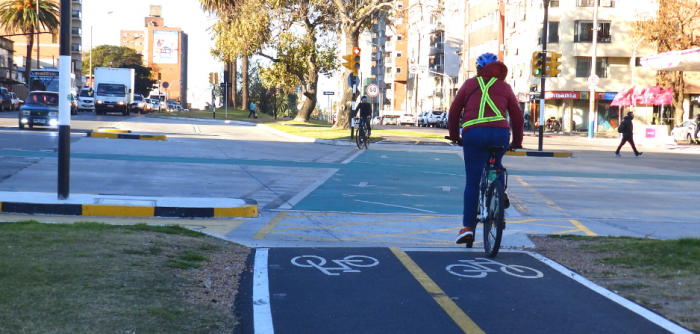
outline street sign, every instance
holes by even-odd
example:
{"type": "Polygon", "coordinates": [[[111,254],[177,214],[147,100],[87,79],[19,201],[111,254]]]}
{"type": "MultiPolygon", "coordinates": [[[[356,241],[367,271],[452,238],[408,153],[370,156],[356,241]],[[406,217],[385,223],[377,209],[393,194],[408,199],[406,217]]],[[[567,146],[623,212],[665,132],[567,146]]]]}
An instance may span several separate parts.
{"type": "Polygon", "coordinates": [[[334,92],[325,91],[324,94],[325,95],[334,95],[334,92]]]}
{"type": "Polygon", "coordinates": [[[368,86],[366,90],[368,95],[371,97],[375,97],[379,95],[379,88],[377,85],[373,84],[372,84],[368,86]]]}
{"type": "Polygon", "coordinates": [[[409,66],[409,73],[414,74],[418,73],[419,69],[417,64],[412,64],[410,65],[409,66]]]}
{"type": "Polygon", "coordinates": [[[222,88],[225,87],[227,88],[232,87],[232,83],[228,82],[227,83],[223,82],[219,84],[222,88]]]}
{"type": "Polygon", "coordinates": [[[167,82],[163,82],[162,85],[162,87],[167,89],[169,87],[169,83],[167,82]]]}
{"type": "Polygon", "coordinates": [[[588,81],[589,85],[593,86],[597,86],[599,82],[599,78],[596,74],[592,74],[592,75],[588,77],[588,81]]]}

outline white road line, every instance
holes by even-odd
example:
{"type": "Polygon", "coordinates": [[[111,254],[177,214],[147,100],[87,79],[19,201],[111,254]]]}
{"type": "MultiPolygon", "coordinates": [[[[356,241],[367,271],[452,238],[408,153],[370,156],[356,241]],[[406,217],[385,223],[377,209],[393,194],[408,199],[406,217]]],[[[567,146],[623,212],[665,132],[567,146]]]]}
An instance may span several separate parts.
{"type": "Polygon", "coordinates": [[[343,164],[347,164],[354,160],[356,158],[365,151],[363,150],[359,150],[359,151],[352,155],[348,158],[342,162],[340,163],[343,164]]]}
{"type": "Polygon", "coordinates": [[[431,172],[421,171],[421,173],[430,174],[445,175],[456,176],[463,177],[467,177],[464,175],[455,174],[447,173],[435,172],[431,172]]]}
{"type": "Polygon", "coordinates": [[[601,295],[637,314],[655,324],[673,333],[680,334],[691,334],[693,333],[680,326],[651,311],[612,292],[598,285],[557,263],[539,254],[531,252],[525,252],[540,261],[548,265],[562,274],[574,280],[601,295]]]}
{"type": "Polygon", "coordinates": [[[260,248],[256,250],[254,268],[253,291],[253,306],[254,334],[270,334],[274,333],[271,311],[269,294],[268,261],[268,248],[260,248]]]}
{"type": "Polygon", "coordinates": [[[279,209],[286,210],[290,209],[299,202],[324,183],[336,173],[340,169],[331,169],[324,175],[313,183],[290,199],[284,204],[279,207],[279,209]]]}
{"type": "Polygon", "coordinates": [[[194,132],[198,134],[201,134],[201,132],[198,126],[197,125],[193,125],[194,129],[194,132]]]}
{"type": "Polygon", "coordinates": [[[384,203],[374,202],[360,200],[356,200],[354,201],[360,202],[374,204],[386,206],[403,208],[413,210],[430,213],[436,213],[438,212],[426,210],[409,207],[396,205],[388,204],[384,203]]]}

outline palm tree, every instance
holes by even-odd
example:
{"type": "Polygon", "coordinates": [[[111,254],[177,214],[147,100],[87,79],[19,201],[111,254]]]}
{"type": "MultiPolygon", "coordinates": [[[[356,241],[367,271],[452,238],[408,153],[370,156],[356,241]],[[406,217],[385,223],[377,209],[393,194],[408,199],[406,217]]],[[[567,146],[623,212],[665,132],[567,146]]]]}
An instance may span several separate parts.
{"type": "Polygon", "coordinates": [[[20,33],[26,34],[27,44],[27,64],[24,76],[28,85],[31,68],[32,51],[34,40],[34,35],[38,18],[39,28],[45,30],[53,30],[58,28],[60,24],[59,18],[60,14],[58,4],[52,0],[44,0],[39,2],[39,12],[37,16],[36,4],[36,0],[6,0],[0,4],[0,26],[7,32],[11,34],[20,33]]]}

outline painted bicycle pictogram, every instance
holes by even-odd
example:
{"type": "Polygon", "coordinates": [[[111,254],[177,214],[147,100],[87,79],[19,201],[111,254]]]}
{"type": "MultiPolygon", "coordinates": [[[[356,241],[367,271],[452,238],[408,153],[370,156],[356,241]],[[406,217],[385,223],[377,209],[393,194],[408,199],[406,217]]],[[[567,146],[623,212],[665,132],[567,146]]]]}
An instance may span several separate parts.
{"type": "Polygon", "coordinates": [[[504,264],[485,258],[477,258],[474,260],[459,260],[463,264],[452,264],[447,266],[446,270],[450,273],[457,276],[472,278],[483,278],[489,273],[494,273],[499,271],[485,266],[489,265],[499,266],[502,272],[516,277],[529,279],[540,278],[544,276],[542,272],[529,267],[518,265],[510,265],[504,264]]]}
{"type": "Polygon", "coordinates": [[[339,275],[339,273],[334,273],[330,271],[339,271],[351,273],[356,273],[361,271],[351,267],[363,268],[377,266],[380,262],[375,258],[369,256],[359,255],[354,255],[346,256],[344,259],[330,260],[338,266],[336,267],[323,267],[327,262],[325,258],[312,255],[305,255],[301,256],[297,256],[291,260],[292,264],[300,267],[311,268],[311,267],[316,268],[327,275],[339,275]],[[306,263],[303,263],[304,259],[306,263]]]}

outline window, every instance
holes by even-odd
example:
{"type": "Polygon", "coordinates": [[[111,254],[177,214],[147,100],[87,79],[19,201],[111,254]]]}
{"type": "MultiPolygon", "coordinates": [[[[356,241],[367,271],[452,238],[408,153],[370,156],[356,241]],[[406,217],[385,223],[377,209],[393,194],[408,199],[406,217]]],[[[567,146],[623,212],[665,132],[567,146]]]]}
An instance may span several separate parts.
{"type": "MultiPolygon", "coordinates": [[[[548,22],[548,32],[547,30],[548,36],[547,43],[559,43],[559,32],[558,30],[559,26],[559,22],[548,22]]],[[[541,45],[541,41],[542,29],[538,29],[538,45],[541,45]]]]}
{"type": "Polygon", "coordinates": [[[639,67],[643,66],[641,64],[641,57],[636,57],[635,60],[635,67],[639,67]]]}
{"type": "Polygon", "coordinates": [[[397,41],[402,41],[402,35],[396,35],[397,41]]]}
{"type": "MultiPolygon", "coordinates": [[[[576,57],[576,77],[584,77],[586,78],[590,76],[591,62],[591,57],[576,57]]],[[[608,62],[606,57],[600,57],[596,59],[596,75],[601,78],[608,78],[608,62]]]]}
{"type": "Polygon", "coordinates": [[[144,34],[140,34],[139,36],[140,38],[144,38],[144,34]]]}
{"type": "MultiPolygon", "coordinates": [[[[593,34],[593,21],[575,21],[575,35],[574,42],[592,42],[593,34]]],[[[610,21],[598,21],[598,29],[597,42],[604,43],[611,43],[611,32],[610,34],[611,25],[610,21]]]]}
{"type": "Polygon", "coordinates": [[[397,67],[396,70],[396,74],[401,74],[402,73],[401,68],[402,67],[397,67]]]}
{"type": "Polygon", "coordinates": [[[123,37],[127,37],[129,35],[127,33],[123,33],[123,37]]]}
{"type": "Polygon", "coordinates": [[[124,40],[123,45],[127,45],[127,43],[129,42],[125,41],[124,40]]]}
{"type": "Polygon", "coordinates": [[[615,6],[615,1],[613,0],[577,0],[577,6],[580,7],[592,7],[595,5],[595,1],[598,1],[598,6],[601,7],[609,7],[614,8],[615,6]]]}
{"type": "Polygon", "coordinates": [[[397,51],[396,54],[396,58],[400,58],[402,57],[402,53],[401,51],[397,51]]]}

